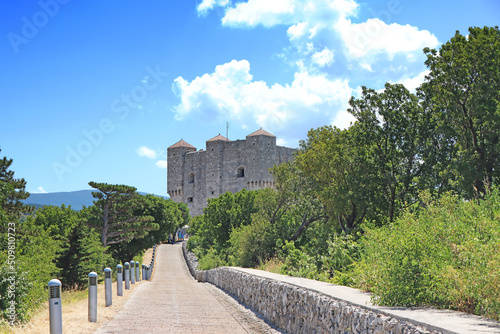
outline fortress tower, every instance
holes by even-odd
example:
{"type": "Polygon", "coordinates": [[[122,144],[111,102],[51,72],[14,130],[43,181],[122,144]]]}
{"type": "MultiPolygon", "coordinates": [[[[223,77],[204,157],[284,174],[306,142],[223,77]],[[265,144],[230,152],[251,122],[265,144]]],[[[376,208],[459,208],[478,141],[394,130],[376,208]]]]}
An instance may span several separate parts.
{"type": "Polygon", "coordinates": [[[201,215],[208,199],[216,197],[228,191],[237,192],[244,188],[251,190],[270,187],[274,187],[273,178],[269,170],[273,166],[291,160],[296,149],[276,146],[276,137],[261,129],[248,135],[245,140],[231,141],[220,135],[206,141],[206,150],[199,150],[182,139],[168,148],[167,190],[170,197],[176,202],[183,202],[187,204],[192,216],[201,215]]]}

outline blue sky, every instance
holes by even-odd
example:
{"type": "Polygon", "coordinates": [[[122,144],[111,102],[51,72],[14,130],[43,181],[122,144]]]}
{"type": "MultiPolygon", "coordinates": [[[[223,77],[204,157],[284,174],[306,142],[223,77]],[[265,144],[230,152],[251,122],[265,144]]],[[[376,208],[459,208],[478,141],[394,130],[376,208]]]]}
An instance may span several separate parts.
{"type": "Polygon", "coordinates": [[[181,138],[200,149],[205,147],[205,141],[220,133],[224,135],[229,121],[229,139],[244,139],[246,135],[262,127],[277,136],[279,144],[295,148],[309,129],[329,124],[346,128],[352,119],[346,112],[349,97],[358,93],[362,85],[381,90],[385,82],[399,82],[414,90],[422,81],[425,74],[423,47],[437,47],[451,38],[458,29],[465,35],[469,26],[494,26],[500,24],[500,2],[496,0],[457,1],[399,0],[244,0],[115,1],[24,0],[0,3],[0,150],[0,155],[12,158],[16,177],[26,179],[29,192],[51,192],[87,189],[89,181],[131,185],[143,191],[166,196],[166,149],[181,138]]]}

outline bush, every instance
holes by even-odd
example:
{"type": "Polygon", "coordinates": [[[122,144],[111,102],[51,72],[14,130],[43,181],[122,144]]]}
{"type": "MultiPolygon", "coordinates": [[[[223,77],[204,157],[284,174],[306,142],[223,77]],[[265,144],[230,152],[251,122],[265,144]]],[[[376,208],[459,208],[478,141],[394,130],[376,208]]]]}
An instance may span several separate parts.
{"type": "Polygon", "coordinates": [[[219,267],[228,265],[228,263],[224,260],[224,256],[219,255],[217,252],[214,248],[212,248],[208,250],[208,252],[201,258],[199,258],[199,262],[198,269],[201,270],[207,270],[219,267]]]}
{"type": "Polygon", "coordinates": [[[374,303],[391,306],[407,306],[430,305],[449,308],[497,319],[500,313],[500,254],[500,199],[497,190],[480,203],[463,201],[452,195],[446,195],[436,203],[428,204],[426,208],[417,213],[407,213],[393,224],[384,228],[369,230],[362,242],[364,248],[362,258],[353,272],[353,280],[360,287],[372,291],[374,303]]]}
{"type": "Polygon", "coordinates": [[[282,269],[283,270],[282,274],[313,279],[319,278],[320,274],[313,258],[303,251],[296,248],[294,242],[292,241],[290,242],[285,242],[285,244],[282,248],[282,256],[284,256],[284,263],[282,269]]]}
{"type": "MultiPolygon", "coordinates": [[[[29,229],[29,233],[18,233],[15,245],[15,259],[9,263],[7,261],[7,251],[3,252],[0,257],[1,264],[0,271],[0,295],[2,296],[1,307],[4,319],[9,320],[11,302],[14,302],[15,316],[15,322],[24,321],[28,320],[30,311],[38,307],[42,302],[47,300],[47,296],[46,289],[48,281],[57,273],[57,269],[52,260],[55,258],[58,245],[58,242],[52,239],[47,231],[40,227],[30,225],[29,229]]],[[[22,231],[29,222],[19,222],[17,232],[22,231]]]]}
{"type": "Polygon", "coordinates": [[[360,258],[361,246],[356,240],[355,236],[351,235],[335,235],[333,239],[327,241],[328,248],[327,249],[327,254],[321,256],[322,267],[321,271],[328,275],[330,281],[336,284],[347,285],[352,285],[352,280],[348,272],[360,258]]]}
{"type": "Polygon", "coordinates": [[[261,216],[254,215],[251,225],[244,225],[234,229],[230,236],[230,240],[231,246],[229,250],[232,261],[231,265],[246,267],[254,267],[271,258],[275,255],[277,248],[276,244],[281,241],[277,228],[277,224],[272,224],[261,216]]]}

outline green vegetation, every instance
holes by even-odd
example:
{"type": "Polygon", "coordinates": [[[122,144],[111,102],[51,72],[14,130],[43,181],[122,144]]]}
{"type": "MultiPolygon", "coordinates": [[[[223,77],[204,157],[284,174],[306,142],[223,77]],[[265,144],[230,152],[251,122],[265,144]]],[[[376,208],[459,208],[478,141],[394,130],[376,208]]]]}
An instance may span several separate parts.
{"type": "Polygon", "coordinates": [[[280,273],[358,287],[373,292],[373,302],[385,305],[416,306],[429,305],[460,310],[496,319],[500,318],[499,270],[500,266],[500,198],[499,194],[500,148],[500,29],[484,27],[470,29],[467,37],[458,33],[438,50],[425,49],[429,71],[425,81],[414,94],[399,84],[386,84],[383,92],[363,87],[359,98],[351,98],[349,111],[356,120],[347,130],[326,126],[311,130],[302,142],[293,162],[285,163],[272,169],[276,189],[228,193],[209,201],[203,215],[192,221],[188,246],[198,256],[201,270],[223,265],[256,267],[280,273]]]}
{"type": "Polygon", "coordinates": [[[427,203],[429,196],[422,196],[426,207],[415,213],[407,212],[396,223],[376,229],[368,230],[360,243],[363,250],[362,260],[358,262],[351,272],[351,276],[356,285],[372,292],[376,303],[393,306],[400,305],[406,306],[429,305],[450,308],[498,319],[500,315],[500,292],[498,288],[500,281],[500,200],[498,191],[488,195],[480,202],[460,200],[456,195],[447,194],[435,202],[427,203]]]}
{"type": "Polygon", "coordinates": [[[45,206],[35,211],[31,207],[22,205],[20,201],[30,196],[25,190],[26,182],[22,179],[14,179],[14,171],[8,170],[13,161],[4,157],[0,162],[0,226],[2,231],[0,251],[0,310],[4,322],[14,323],[27,321],[32,313],[42,302],[47,300],[47,284],[50,279],[57,278],[63,283],[63,291],[86,289],[87,283],[87,276],[90,271],[101,272],[107,266],[113,268],[122,261],[141,258],[144,250],[164,240],[179,227],[185,225],[189,219],[188,207],[151,195],[139,195],[133,187],[92,183],[101,192],[95,193],[96,200],[94,205],[77,211],[65,206],[45,206]]]}

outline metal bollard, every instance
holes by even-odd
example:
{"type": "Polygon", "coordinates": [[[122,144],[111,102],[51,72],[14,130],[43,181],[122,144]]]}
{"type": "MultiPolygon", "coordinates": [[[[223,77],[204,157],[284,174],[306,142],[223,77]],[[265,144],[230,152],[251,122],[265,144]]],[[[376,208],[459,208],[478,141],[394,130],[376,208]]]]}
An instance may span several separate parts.
{"type": "Polygon", "coordinates": [[[104,269],[105,281],[105,306],[107,307],[112,305],[112,280],[111,278],[112,272],[111,268],[108,267],[104,269]]]}
{"type": "Polygon", "coordinates": [[[117,267],[117,296],[123,296],[123,266],[120,264],[118,264],[117,267]]]}
{"type": "Polygon", "coordinates": [[[130,273],[131,283],[134,284],[135,284],[135,263],[134,261],[130,261],[130,273]]]}
{"type": "Polygon", "coordinates": [[[60,298],[61,290],[61,282],[57,279],[53,279],[48,282],[49,294],[49,308],[50,330],[50,334],[63,334],[62,327],[62,313],[61,296],[60,298]]]}
{"type": "Polygon", "coordinates": [[[88,285],[89,283],[88,290],[88,321],[91,322],[97,322],[97,282],[98,276],[96,272],[91,272],[88,276],[88,285]]]}
{"type": "Polygon", "coordinates": [[[145,268],[146,268],[145,264],[142,264],[142,279],[144,280],[148,279],[146,277],[146,273],[145,268]]]}
{"type": "Polygon", "coordinates": [[[140,272],[139,267],[139,263],[137,260],[136,265],[136,281],[139,282],[140,280],[140,272]]]}
{"type": "Polygon", "coordinates": [[[124,264],[125,270],[125,289],[129,290],[130,288],[130,276],[129,269],[130,265],[129,262],[125,262],[124,264]]]}

